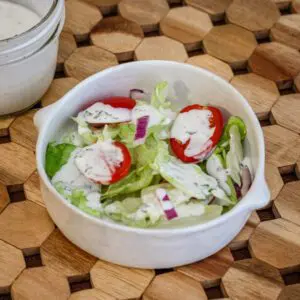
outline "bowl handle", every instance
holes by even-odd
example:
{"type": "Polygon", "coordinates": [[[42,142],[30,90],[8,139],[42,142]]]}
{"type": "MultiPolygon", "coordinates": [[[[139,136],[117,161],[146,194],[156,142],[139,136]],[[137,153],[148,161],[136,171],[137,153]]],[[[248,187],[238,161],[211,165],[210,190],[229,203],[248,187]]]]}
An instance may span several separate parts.
{"type": "Polygon", "coordinates": [[[33,121],[34,121],[34,124],[38,131],[40,131],[43,125],[49,116],[51,112],[57,104],[57,102],[43,108],[39,110],[35,113],[33,121]]]}
{"type": "Polygon", "coordinates": [[[251,210],[261,209],[267,206],[270,201],[271,196],[270,195],[270,191],[266,182],[265,178],[262,178],[259,185],[258,189],[254,195],[255,199],[255,201],[251,202],[249,206],[250,206],[251,210]]]}

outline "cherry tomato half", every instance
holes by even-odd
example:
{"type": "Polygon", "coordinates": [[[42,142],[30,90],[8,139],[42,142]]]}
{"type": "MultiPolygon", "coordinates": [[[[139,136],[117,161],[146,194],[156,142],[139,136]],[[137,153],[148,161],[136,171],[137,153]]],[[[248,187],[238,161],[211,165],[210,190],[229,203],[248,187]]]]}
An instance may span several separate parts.
{"type": "Polygon", "coordinates": [[[214,133],[209,139],[211,142],[208,147],[196,156],[191,157],[185,156],[185,150],[191,141],[189,140],[184,144],[175,138],[170,138],[170,144],[172,149],[174,153],[178,158],[184,162],[189,163],[193,163],[198,162],[204,160],[208,156],[220,139],[223,129],[223,119],[222,114],[220,110],[214,107],[208,106],[202,106],[198,104],[194,104],[186,107],[181,110],[180,113],[188,112],[192,110],[209,110],[212,114],[209,120],[210,124],[210,128],[215,127],[214,133]],[[198,157],[203,157],[201,158],[198,157]]]}
{"type": "Polygon", "coordinates": [[[116,167],[111,179],[109,183],[110,184],[118,181],[125,177],[128,174],[130,170],[131,164],[131,158],[130,153],[126,146],[122,143],[117,141],[112,143],[117,147],[121,149],[123,156],[123,160],[120,166],[116,167]]]}

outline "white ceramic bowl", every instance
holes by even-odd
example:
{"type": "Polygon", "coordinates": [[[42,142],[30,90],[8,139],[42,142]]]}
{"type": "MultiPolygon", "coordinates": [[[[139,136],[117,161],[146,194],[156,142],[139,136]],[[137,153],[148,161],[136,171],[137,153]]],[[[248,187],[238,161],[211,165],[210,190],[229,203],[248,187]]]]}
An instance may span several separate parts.
{"type": "Polygon", "coordinates": [[[35,117],[35,123],[39,130],[39,137],[37,145],[37,166],[41,181],[42,194],[50,215],[65,236],[81,248],[95,256],[108,261],[122,265],[144,268],[167,268],[190,263],[206,258],[219,250],[229,243],[241,230],[253,210],[264,207],[268,203],[270,195],[264,176],[264,140],[260,125],[254,113],[244,98],[228,83],[208,71],[185,64],[165,61],[142,61],[120,65],[101,72],[83,81],[56,103],[39,111],[35,117]],[[248,133],[245,143],[246,153],[251,159],[253,172],[255,176],[252,186],[246,196],[229,212],[216,219],[200,225],[176,229],[144,229],[132,228],[96,218],[85,213],[70,204],[54,189],[44,170],[45,154],[47,144],[57,136],[70,117],[78,112],[83,103],[113,95],[128,95],[130,89],[137,88],[152,91],[156,83],[163,80],[167,80],[169,84],[169,96],[180,108],[188,103],[195,103],[208,104],[224,108],[230,114],[240,116],[246,122],[248,133]]]}

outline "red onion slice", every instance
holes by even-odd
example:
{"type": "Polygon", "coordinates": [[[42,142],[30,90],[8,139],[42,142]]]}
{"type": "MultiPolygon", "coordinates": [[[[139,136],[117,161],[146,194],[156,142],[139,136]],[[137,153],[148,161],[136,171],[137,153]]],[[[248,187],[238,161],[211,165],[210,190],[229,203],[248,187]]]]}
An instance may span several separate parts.
{"type": "Polygon", "coordinates": [[[145,96],[145,92],[143,90],[139,89],[131,89],[129,93],[129,97],[135,100],[140,100],[144,98],[145,96]]]}
{"type": "Polygon", "coordinates": [[[171,220],[177,217],[178,217],[178,215],[166,191],[166,190],[160,188],[156,190],[156,195],[159,200],[161,205],[168,220],[171,220]]]}
{"type": "Polygon", "coordinates": [[[138,119],[137,120],[136,130],[134,140],[136,144],[143,144],[145,140],[147,135],[147,131],[149,120],[149,116],[144,116],[138,119]]]}
{"type": "Polygon", "coordinates": [[[250,171],[248,167],[247,166],[243,166],[241,170],[241,179],[242,183],[241,190],[241,196],[244,197],[250,188],[252,183],[252,180],[250,171]]]}

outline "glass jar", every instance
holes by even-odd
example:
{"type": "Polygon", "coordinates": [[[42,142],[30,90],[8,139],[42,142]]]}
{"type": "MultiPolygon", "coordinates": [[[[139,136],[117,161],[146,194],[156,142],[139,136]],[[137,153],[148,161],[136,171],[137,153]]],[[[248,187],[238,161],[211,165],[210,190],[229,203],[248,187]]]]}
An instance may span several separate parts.
{"type": "Polygon", "coordinates": [[[0,40],[0,116],[5,116],[21,112],[33,106],[47,90],[53,79],[55,72],[59,40],[59,36],[63,28],[65,16],[64,0],[8,0],[22,5],[41,16],[41,19],[35,26],[24,32],[4,40],[0,40]]]}

